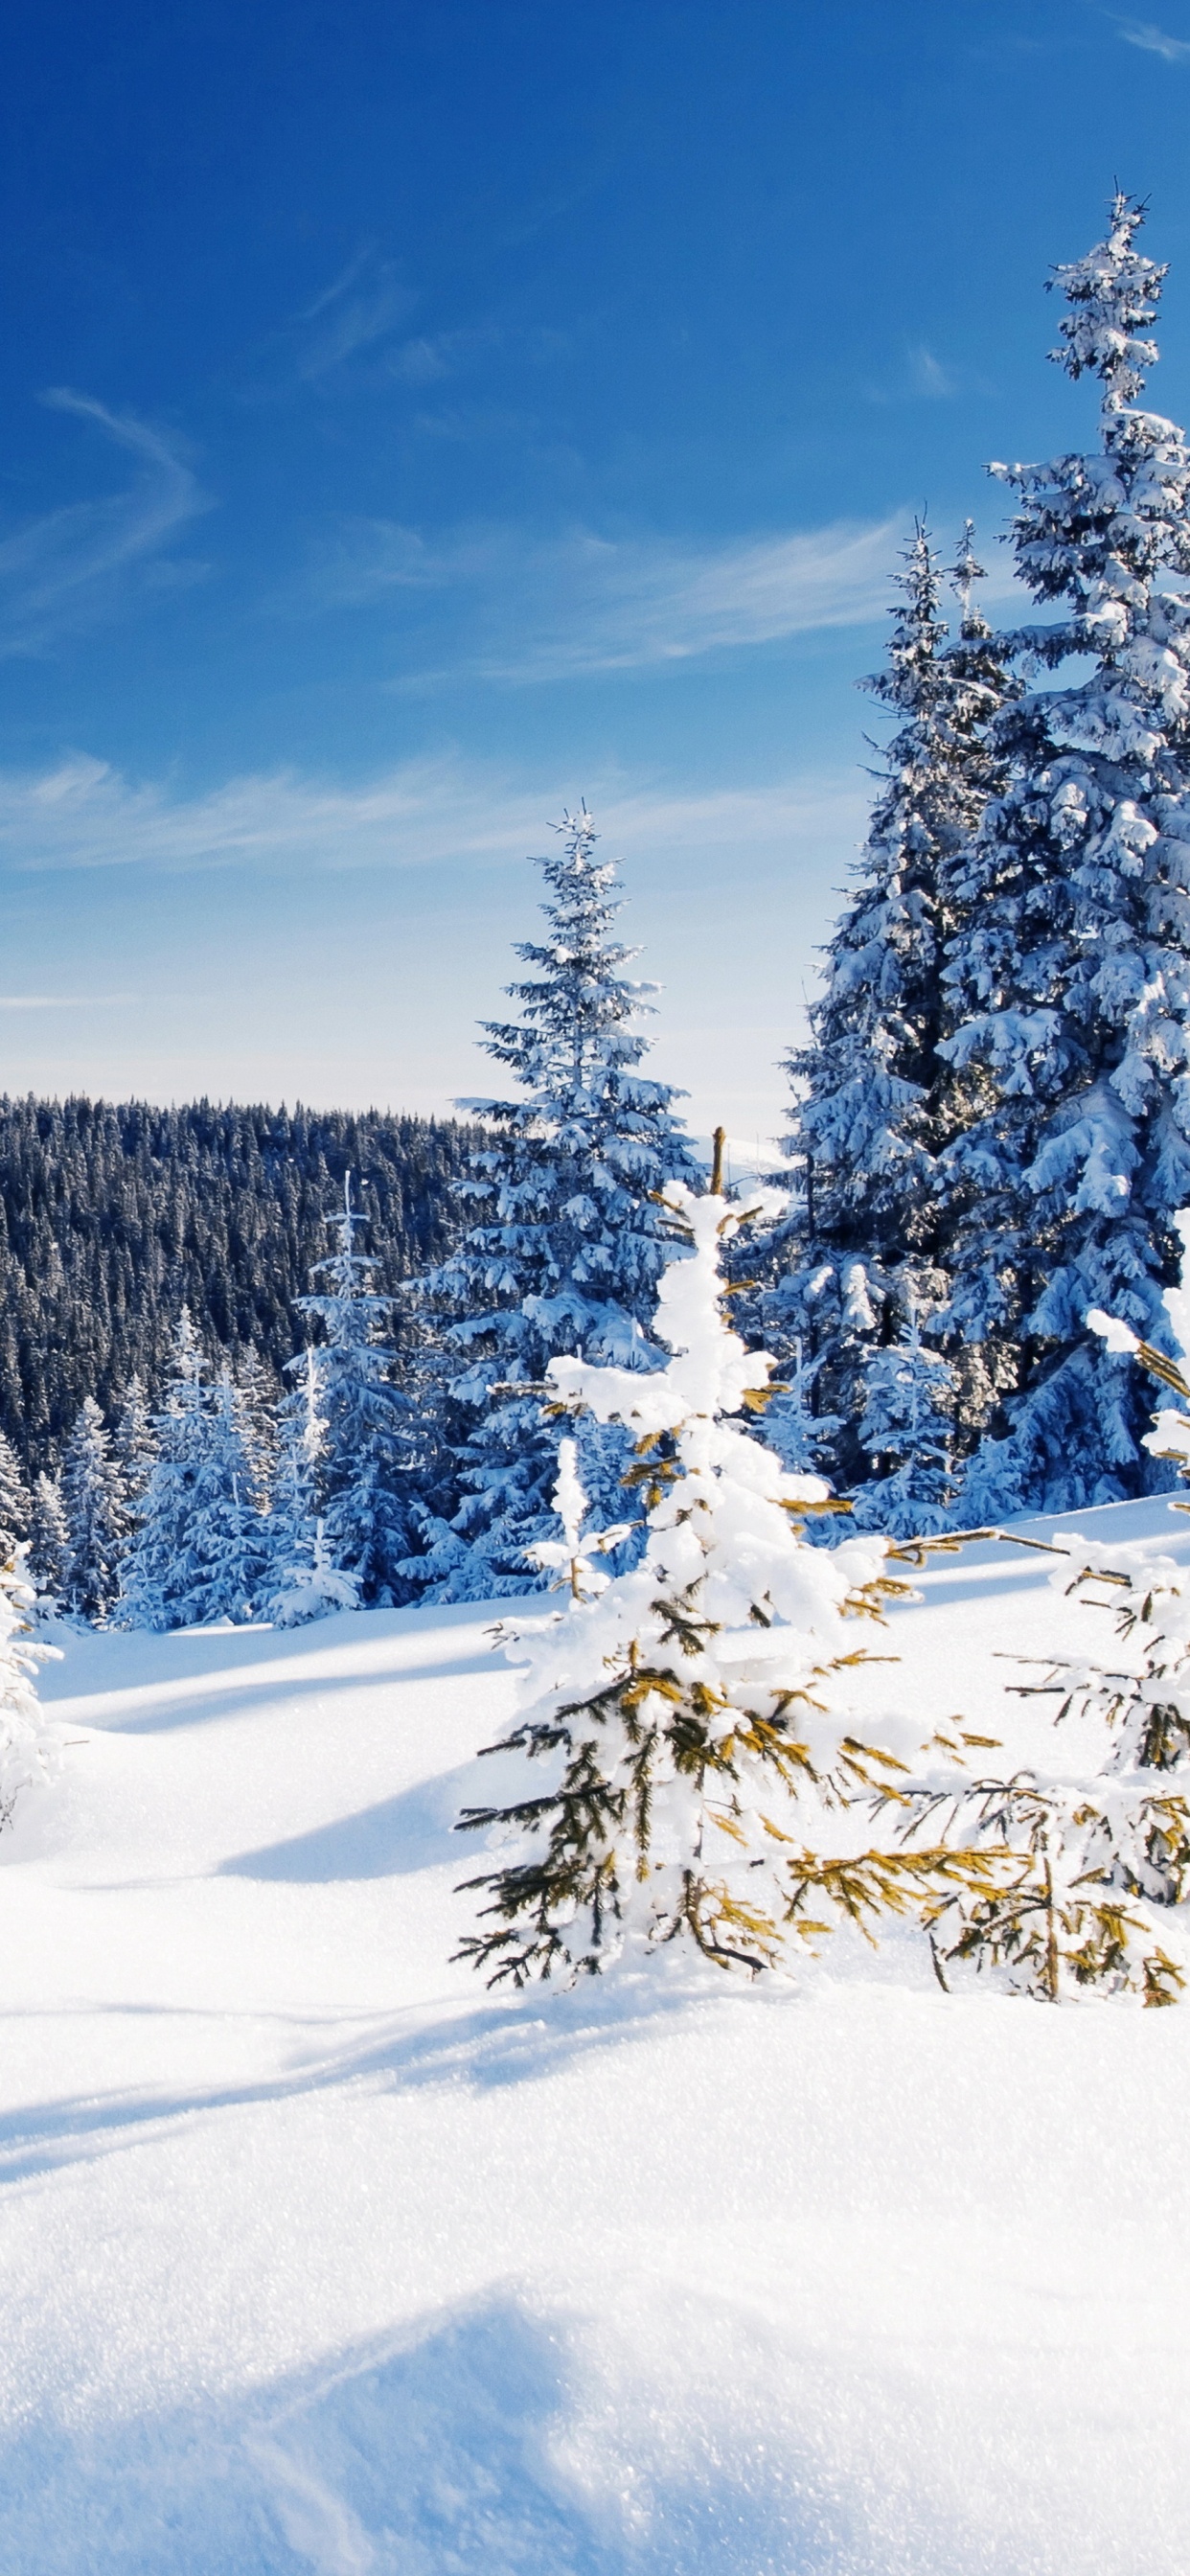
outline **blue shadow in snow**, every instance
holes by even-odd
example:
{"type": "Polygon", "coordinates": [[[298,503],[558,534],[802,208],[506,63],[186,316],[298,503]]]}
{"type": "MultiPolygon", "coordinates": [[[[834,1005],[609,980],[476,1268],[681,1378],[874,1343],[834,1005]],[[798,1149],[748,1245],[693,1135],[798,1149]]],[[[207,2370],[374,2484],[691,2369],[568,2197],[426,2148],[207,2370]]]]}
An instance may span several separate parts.
{"type": "Polygon", "coordinates": [[[223,1861],[216,1874],[267,1881],[309,1884],[409,1875],[460,1857],[459,1843],[452,1836],[473,1767],[465,1764],[356,1813],[298,1836],[223,1861]]]}
{"type": "Polygon", "coordinates": [[[122,2151],[181,2118],[237,2106],[312,2097],[365,2077],[402,2093],[451,2081],[481,2090],[530,2082],[605,2046],[646,2038],[661,2020],[678,2016],[707,1995],[679,1971],[660,1984],[655,1971],[593,1980],[574,1991],[535,1993],[532,2001],[491,2002],[409,2028],[407,2015],[275,2075],[216,2085],[132,2090],[72,2097],[0,2114],[0,2186],[122,2151]]]}
{"type": "MultiPolygon", "coordinates": [[[[873,2548],[849,2496],[792,2425],[774,2442],[771,2424],[743,2430],[729,2420],[691,2428],[677,2459],[613,2395],[612,2456],[582,2487],[566,2475],[564,2437],[578,2410],[571,2319],[535,2317],[508,2296],[437,2316],[421,2331],[336,2355],[334,2363],[232,2400],[209,2399],[104,2425],[101,2437],[54,2419],[28,2424],[0,2453],[5,2505],[4,2576],[170,2576],[308,2576],[311,2568],[433,2576],[773,2576],[874,2576],[887,2562],[873,2548]]],[[[954,2562],[926,2510],[913,2517],[917,2576],[948,2576],[954,2562]]],[[[901,2495],[885,2511],[905,2518],[901,2495]]]]}
{"type": "Polygon", "coordinates": [[[109,1727],[112,1732],[133,1735],[175,1731],[249,1713],[271,1698],[282,1708],[296,1707],[300,1703],[385,1689],[396,1692],[409,1684],[466,1677],[493,1671],[493,1656],[482,1653],[423,1665],[396,1664],[392,1668],[279,1682],[267,1668],[245,1682],[238,1673],[234,1687],[196,1687],[192,1698],[177,1698],[142,1713],[121,1713],[118,1724],[87,1718],[80,1708],[80,1721],[109,1727]]]}

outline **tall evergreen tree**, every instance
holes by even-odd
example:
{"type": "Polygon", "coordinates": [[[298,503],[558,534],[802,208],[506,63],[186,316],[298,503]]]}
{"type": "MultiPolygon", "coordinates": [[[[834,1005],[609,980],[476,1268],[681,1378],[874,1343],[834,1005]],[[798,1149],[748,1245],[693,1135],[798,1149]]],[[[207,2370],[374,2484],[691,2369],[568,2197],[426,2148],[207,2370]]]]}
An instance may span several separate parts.
{"type": "Polygon", "coordinates": [[[805,1164],[810,1242],[857,1254],[889,1268],[920,1244],[926,1223],[935,1139],[930,1112],[936,1060],[940,959],[947,932],[942,862],[955,848],[962,821],[954,812],[955,760],[937,560],[921,523],[904,555],[887,669],[862,684],[898,720],[860,867],[860,884],[833,937],[827,991],[812,1012],[813,1044],[790,1057],[790,1070],[806,1087],[797,1112],[794,1143],[805,1164]]]}
{"type": "Polygon", "coordinates": [[[31,1496],[24,1483],[16,1456],[7,1438],[0,1431],[0,1554],[5,1558],[11,1556],[14,1545],[25,1537],[28,1530],[32,1505],[31,1496]]]}
{"type": "Polygon", "coordinates": [[[267,1561],[260,1593],[261,1612],[278,1626],[296,1625],[331,1612],[360,1606],[356,1578],[333,1565],[319,1506],[320,1470],[325,1441],[325,1425],[319,1407],[320,1392],[315,1350],[309,1347],[301,1358],[301,1375],[279,1407],[279,1431],[271,1504],[265,1530],[267,1561]]]}
{"type": "Polygon", "coordinates": [[[1069,1507],[1143,1489],[1143,1404],[1122,1360],[1088,1339],[1087,1307],[1104,1306],[1155,1342],[1166,1330],[1160,1292],[1177,1264],[1172,1213],[1190,1197],[1190,901],[1186,891],[1190,812],[1190,600],[1178,586],[1190,572],[1190,452],[1178,427],[1138,407],[1164,273],[1135,246],[1143,209],[1117,194],[1106,240],[1055,277],[1069,304],[1054,357],[1074,379],[1090,372],[1101,384],[1100,445],[1092,452],[991,469],[1018,497],[1013,530],[1018,572],[1055,619],[1008,640],[1033,673],[1075,665],[1063,686],[1030,689],[1006,709],[996,729],[1007,782],[989,806],[962,878],[968,924],[946,974],[956,1025],[942,1049],[973,1093],[973,1114],[944,1150],[950,1328],[990,1354],[988,1382],[1016,1385],[970,1471],[959,1510],[980,1516],[1025,1505],[1069,1507]]]}
{"type": "Polygon", "coordinates": [[[139,1518],[156,1451],[156,1444],[145,1384],[135,1370],[123,1390],[111,1440],[111,1455],[118,1478],[122,1505],[131,1524],[139,1518]]]}
{"type": "Polygon", "coordinates": [[[65,1605],[77,1615],[99,1623],[106,1620],[118,1590],[118,1570],[126,1527],[120,1496],[119,1481],[100,1407],[88,1396],[81,1407],[64,1456],[62,1482],[62,1496],[69,1538],[65,1591],[65,1605]]]}
{"type": "Polygon", "coordinates": [[[857,1435],[871,1462],[872,1474],[856,1496],[854,1526],[881,1529],[895,1536],[928,1535],[953,1525],[951,1509],[956,1486],[953,1446],[956,1406],[953,1368],[941,1352],[924,1342],[911,1303],[906,1324],[897,1341],[871,1349],[865,1378],[865,1405],[857,1435]]]}
{"type": "Polygon", "coordinates": [[[202,1624],[221,1617],[241,1622],[255,1616],[266,1559],[264,1524],[255,1478],[248,1404],[226,1366],[211,1391],[209,1408],[201,1418],[205,1432],[187,1520],[188,1585],[178,1624],[202,1624]]]}
{"type": "Polygon", "coordinates": [[[213,1386],[189,1313],[184,1309],[175,1334],[172,1371],[163,1411],[156,1419],[158,1450],[143,1499],[141,1524],[122,1561],[120,1607],[123,1625],[160,1631],[221,1618],[244,1619],[252,1615],[264,1565],[263,1521],[254,1497],[252,1471],[245,1438],[243,1401],[227,1370],[213,1386]]]}
{"type": "Polygon", "coordinates": [[[70,1565],[70,1539],[60,1482],[44,1473],[37,1477],[33,1490],[26,1563],[27,1578],[41,1608],[50,1613],[59,1610],[65,1599],[70,1565]]]}
{"type": "Polygon", "coordinates": [[[175,1330],[163,1410],[154,1422],[158,1450],[144,1491],[141,1522],[121,1567],[120,1617],[123,1625],[161,1631],[185,1623],[188,1574],[186,1536],[189,1509],[205,1435],[205,1393],[206,1365],[188,1309],[184,1307],[175,1330]]]}
{"type": "MultiPolygon", "coordinates": [[[[365,1606],[409,1597],[403,1569],[412,1541],[409,1489],[411,1403],[395,1382],[396,1351],[380,1338],[395,1301],[374,1289],[374,1261],[355,1246],[365,1220],[353,1203],[350,1173],[345,1179],[342,1209],[330,1220],[335,1249],[314,1268],[323,1284],[295,1302],[321,1326],[322,1338],[312,1345],[315,1415],[320,1428],[317,1455],[318,1514],[327,1564],[348,1580],[365,1606]]],[[[304,1353],[290,1367],[309,1368],[304,1353]]]]}
{"type": "Polygon", "coordinates": [[[237,1354],[232,1372],[240,1403],[240,1421],[252,1479],[252,1497],[259,1511],[267,1511],[277,1465],[279,1434],[276,1378],[253,1346],[237,1354]]]}
{"type": "Polygon", "coordinates": [[[263,1615],[277,1621],[280,1606],[298,1588],[314,1560],[315,1539],[319,1526],[318,1501],[318,1465],[325,1432],[318,1410],[318,1388],[313,1349],[300,1356],[301,1374],[279,1405],[275,1466],[265,1535],[267,1562],[261,1597],[263,1615]]]}
{"type": "MultiPolygon", "coordinates": [[[[450,1522],[429,1520],[421,1578],[436,1599],[482,1599],[533,1589],[542,1576],[528,1550],[559,1530],[551,1499],[557,1473],[558,1432],[532,1391],[556,1353],[647,1371],[663,1361],[650,1325],[666,1248],[654,1195],[672,1178],[691,1177],[696,1167],[673,1110],[675,1090],[637,1071],[649,1043],[638,1024],[648,987],[623,974],[637,952],[618,941],[613,928],[622,901],[614,866],[597,859],[594,822],[584,808],[558,826],[562,850],[539,861],[547,889],[545,939],[518,945],[516,953],[531,972],[507,989],[523,1011],[519,1021],[485,1023],[485,1050],[514,1076],[522,1097],[464,1104],[484,1121],[491,1141],[476,1157],[463,1190],[473,1220],[457,1252],[425,1283],[454,1352],[467,1363],[449,1387],[463,1497],[450,1522]]],[[[618,1427],[588,1424],[578,1437],[584,1487],[605,1523],[622,1520],[626,1437],[618,1427]]]]}
{"type": "MultiPolygon", "coordinates": [[[[811,1040],[787,1059],[797,1098],[786,1150],[801,1174],[804,1203],[784,1232],[785,1273],[763,1312],[763,1330],[783,1355],[798,1345],[802,1371],[813,1360],[816,1411],[834,1420],[814,1444],[816,1459],[846,1481],[865,1478],[869,1467],[859,1432],[873,1347],[924,1327],[946,1297],[936,1185],[937,1157],[963,1114],[960,1080],[940,1049],[951,1024],[941,975],[944,958],[965,920],[961,856],[997,775],[987,731],[1009,685],[989,628],[971,602],[979,572],[967,524],[954,579],[962,604],[961,632],[953,643],[940,613],[940,573],[927,530],[919,522],[898,578],[888,668],[862,684],[897,724],[887,750],[856,891],[831,940],[826,991],[811,1011],[811,1040]]],[[[809,1433],[799,1412],[794,1430],[806,1464],[809,1433]]],[[[772,1417],[772,1435],[780,1444],[786,1426],[781,1407],[772,1417]]]]}

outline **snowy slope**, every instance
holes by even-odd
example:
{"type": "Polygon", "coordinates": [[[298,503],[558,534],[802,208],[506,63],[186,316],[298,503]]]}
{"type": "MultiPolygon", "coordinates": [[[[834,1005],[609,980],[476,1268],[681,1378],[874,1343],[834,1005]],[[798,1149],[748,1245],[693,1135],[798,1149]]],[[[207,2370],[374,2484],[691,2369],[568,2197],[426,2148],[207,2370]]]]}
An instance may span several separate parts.
{"type": "MultiPolygon", "coordinates": [[[[259,2576],[388,2576],[1132,2576],[1173,2576],[1190,2565],[1187,2471],[1190,2014],[1095,2002],[1062,2011],[988,1996],[943,1997],[916,1942],[831,1951],[792,1988],[740,1989],[676,1964],[570,1996],[491,1998],[448,1956],[468,1915],[452,1888],[473,1853],[448,1830],[458,1805],[500,1784],[473,1756],[512,1704],[480,1612],[463,1609],[340,1617],[309,1630],[75,1637],[45,1683],[70,1740],[63,1785],[28,1799],[0,1848],[0,2231],[4,2292],[0,2562],[5,2576],[259,2576]]],[[[922,1607],[895,1614],[867,1699],[1009,1725],[1019,1747],[1043,1745],[1045,1703],[1004,1702],[1001,1654],[1085,1640],[1092,1612],[1054,1600],[1044,1559],[985,1547],[927,1577],[922,1607]]],[[[1079,1517],[1125,1535],[1176,1527],[1158,1503],[1079,1517]]]]}

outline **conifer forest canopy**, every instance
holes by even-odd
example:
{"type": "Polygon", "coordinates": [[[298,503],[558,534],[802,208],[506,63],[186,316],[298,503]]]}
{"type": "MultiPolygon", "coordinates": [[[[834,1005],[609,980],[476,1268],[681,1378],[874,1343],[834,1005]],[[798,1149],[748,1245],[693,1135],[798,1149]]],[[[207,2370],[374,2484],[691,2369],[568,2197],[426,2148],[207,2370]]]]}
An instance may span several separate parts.
{"type": "Polygon", "coordinates": [[[463,1170],[471,1139],[464,1126],[379,1112],[349,1113],[190,1104],[177,1109],[73,1099],[62,1102],[0,1099],[0,1257],[3,1303],[0,1348],[0,1425],[29,1473],[55,1460],[86,1396],[109,1411],[134,1373],[156,1397],[174,1326],[186,1305],[205,1348],[237,1357],[253,1348],[277,1377],[301,1337],[293,1307],[326,1249],[326,1219],[349,1171],[356,1176],[381,1286],[389,1290],[443,1255],[451,1238],[449,1185],[463,1170]]]}

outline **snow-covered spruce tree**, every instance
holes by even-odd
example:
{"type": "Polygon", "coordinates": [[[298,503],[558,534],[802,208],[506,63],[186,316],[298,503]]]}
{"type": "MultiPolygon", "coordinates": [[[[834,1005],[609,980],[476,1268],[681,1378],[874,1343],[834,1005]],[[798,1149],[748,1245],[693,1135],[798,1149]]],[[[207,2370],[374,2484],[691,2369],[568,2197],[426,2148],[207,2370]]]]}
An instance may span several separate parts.
{"type": "Polygon", "coordinates": [[[240,1403],[240,1422],[252,1480],[252,1498],[262,1513],[268,1509],[277,1462],[279,1436],[277,1380],[254,1347],[249,1346],[238,1353],[232,1372],[240,1403]]]}
{"type": "Polygon", "coordinates": [[[308,1347],[302,1358],[302,1376],[281,1403],[271,1504],[265,1528],[267,1562],[260,1590],[261,1613],[278,1626],[298,1625],[336,1610],[358,1608],[358,1591],[354,1578],[332,1566],[319,1506],[319,1480],[325,1428],[319,1409],[319,1380],[314,1349],[308,1347]]]}
{"type": "MultiPolygon", "coordinates": [[[[836,1421],[834,1437],[820,1436],[817,1461],[846,1483],[867,1481],[872,1469],[858,1434],[872,1347],[895,1338],[900,1325],[929,1334],[933,1312],[946,1304],[948,1282],[939,1264],[941,1229],[935,1183],[937,1156],[966,1110],[961,1079],[939,1050],[951,1024],[941,975],[944,956],[963,926],[960,858],[998,776],[988,730],[1011,685],[990,631],[971,601],[979,574],[968,523],[954,578],[962,603],[960,635],[948,645],[937,560],[921,523],[905,554],[887,669],[862,684],[898,722],[887,750],[856,891],[831,940],[826,991],[811,1010],[811,1040],[787,1059],[796,1099],[785,1149],[800,1176],[801,1204],[786,1231],[784,1274],[766,1303],[762,1327],[784,1362],[795,1340],[815,1366],[815,1406],[836,1421]]],[[[956,1412],[963,1397],[961,1364],[952,1385],[956,1412]]],[[[773,1436],[782,1443],[784,1408],[773,1415],[773,1436]]]]}
{"type": "Polygon", "coordinates": [[[156,1454],[156,1443],[145,1385],[138,1373],[134,1372],[123,1389],[111,1439],[111,1456],[117,1477],[121,1503],[131,1528],[139,1518],[148,1481],[156,1454]]]}
{"type": "Polygon", "coordinates": [[[120,1562],[127,1526],[117,1475],[100,1406],[89,1396],[81,1407],[63,1457],[62,1498],[69,1538],[64,1604],[73,1614],[101,1624],[106,1620],[118,1592],[120,1562]]]}
{"type": "Polygon", "coordinates": [[[262,1607],[274,1626],[293,1627],[335,1612],[359,1608],[358,1595],[353,1579],[332,1564],[323,1522],[314,1523],[307,1552],[290,1560],[284,1570],[284,1583],[264,1597],[262,1607]]]}
{"type": "Polygon", "coordinates": [[[34,1595],[22,1572],[10,1565],[0,1567],[0,1831],[10,1821],[18,1798],[25,1789],[52,1778],[58,1763],[59,1736],[38,1702],[34,1685],[38,1666],[59,1651],[32,1638],[29,1623],[35,1608],[34,1595]]]}
{"type": "Polygon", "coordinates": [[[23,1481],[16,1455],[5,1435],[0,1432],[0,1554],[10,1555],[14,1543],[23,1539],[28,1531],[31,1509],[31,1496],[23,1481]]]}
{"type": "Polygon", "coordinates": [[[213,1387],[188,1311],[183,1310],[176,1332],[164,1408],[154,1422],[159,1449],[143,1498],[141,1524],[126,1552],[121,1569],[120,1623],[159,1631],[224,1618],[242,1620],[252,1616],[264,1565],[263,1521],[253,1493],[253,1478],[244,1435],[242,1398],[226,1370],[213,1387]]]}
{"type": "MultiPolygon", "coordinates": [[[[692,1178],[696,1167],[673,1111],[674,1090],[637,1070],[649,1043],[637,1024],[650,986],[627,980],[623,971],[636,953],[613,935],[621,900],[614,866],[597,859],[594,822],[585,809],[563,818],[560,852],[538,861],[546,882],[546,938],[515,951],[532,973],[507,989],[523,1011],[519,1022],[486,1024],[485,1050],[516,1078],[522,1098],[461,1103],[484,1120],[491,1137],[463,1188],[474,1219],[457,1251],[422,1287],[437,1309],[448,1344],[466,1364],[449,1387],[462,1498],[450,1519],[426,1522],[426,1556],[418,1572],[432,1599],[483,1599],[533,1590],[542,1578],[529,1552],[536,1540],[558,1534],[552,1503],[558,1436],[532,1391],[554,1354],[569,1353],[647,1372],[663,1358],[648,1326],[666,1250],[655,1195],[672,1178],[692,1178]]],[[[619,1427],[585,1422],[577,1432],[584,1485],[602,1518],[621,1521],[625,1442],[619,1427]]]]}
{"type": "Polygon", "coordinates": [[[185,1613],[176,1607],[186,1596],[187,1523],[199,1457],[206,1438],[206,1364],[188,1309],[183,1308],[176,1327],[162,1411],[154,1420],[157,1451],[143,1494],[140,1523],[122,1561],[119,1615],[123,1626],[163,1630],[185,1623],[185,1613]]]}
{"type": "MultiPolygon", "coordinates": [[[[409,1598],[409,1584],[402,1570],[411,1546],[410,1492],[411,1404],[393,1378],[397,1354],[380,1338],[394,1301],[373,1289],[374,1262],[355,1246],[364,1219],[353,1203],[350,1173],[346,1176],[342,1209],[329,1219],[335,1249],[315,1267],[314,1277],[325,1283],[298,1300],[299,1309],[319,1322],[323,1337],[311,1346],[314,1372],[312,1401],[317,1426],[317,1518],[322,1524],[322,1562],[352,1585],[357,1601],[366,1606],[409,1598]]],[[[304,1351],[289,1364],[292,1372],[308,1370],[304,1351]]]]}
{"type": "Polygon", "coordinates": [[[1177,586],[1190,570],[1190,454],[1178,427],[1137,407],[1145,369],[1158,355],[1148,336],[1164,273],[1136,248],[1141,208],[1117,195],[1107,240],[1055,277],[1068,302],[1056,358],[1074,378],[1090,372],[1101,384],[1100,447],[1043,464],[992,468],[1018,497],[1013,533],[1018,573],[1056,619],[1006,640],[1033,673],[1075,663],[1066,685],[1032,689],[1006,708],[995,729],[1007,783],[988,808],[962,877],[968,924],[946,971],[955,1024],[942,1049],[973,1091],[973,1115],[943,1151],[950,1326],[988,1356],[989,1381],[1016,1388],[971,1468],[959,1514],[983,1519],[1023,1505],[1061,1509],[1129,1494],[1161,1478],[1142,1458],[1143,1410],[1125,1365],[1087,1337],[1087,1307],[1107,1306],[1145,1335],[1162,1335],[1161,1290],[1173,1269],[1172,1213],[1190,1194],[1190,793],[1190,600],[1177,586]]]}
{"type": "Polygon", "coordinates": [[[51,1614],[60,1611],[66,1596],[70,1557],[69,1531],[59,1481],[43,1472],[36,1477],[32,1497],[25,1567],[27,1579],[35,1595],[39,1611],[51,1614]]]}
{"type": "Polygon", "coordinates": [[[542,1786],[508,1807],[468,1810],[462,1825],[496,1831],[496,1865],[465,1884],[484,1893],[479,1929],[460,1950],[495,1981],[598,1972],[627,1944],[641,1951],[684,1935],[706,1959],[755,1971],[776,1964],[787,1941],[823,1932],[832,1916],[869,1924],[885,1912],[927,1911],[949,1887],[987,1874],[963,1852],[858,1848],[842,1810],[902,1767],[896,1756],[856,1735],[841,1700],[845,1668],[865,1659],[850,1637],[848,1615],[879,1615],[882,1595],[902,1588],[888,1578],[882,1539],[852,1535],[830,1552],[805,1544],[803,1518],[829,1501],[822,1479],[793,1475],[733,1417],[762,1410],[773,1362],[747,1350],[723,1318],[720,1255],[741,1222],[740,1208],[677,1184],[666,1195],[666,1211],[685,1248],[662,1278],[656,1326],[674,1356],[654,1374],[559,1357],[548,1371],[561,1403],[625,1425],[635,1440],[637,1489],[649,1512],[643,1561],[610,1583],[583,1531],[584,1501],[567,1442],[556,1501],[563,1536],[538,1547],[571,1596],[565,1613],[521,1631],[509,1648],[523,1667],[524,1715],[497,1751],[520,1750],[542,1767],[542,1786]]]}
{"type": "Polygon", "coordinates": [[[873,1476],[859,1491],[854,1505],[854,1526],[880,1528],[895,1536],[930,1535],[952,1525],[955,1488],[954,1424],[957,1405],[954,1368],[941,1352],[923,1340],[910,1293],[908,1320],[897,1341],[871,1349],[863,1382],[865,1406],[857,1431],[860,1444],[871,1460],[873,1476]]]}
{"type": "MultiPolygon", "coordinates": [[[[782,1340],[781,1377],[765,1416],[766,1438],[786,1467],[797,1472],[815,1472],[833,1456],[836,1437],[843,1427],[841,1417],[823,1410],[818,1382],[831,1356],[829,1340],[816,1352],[810,1348],[807,1331],[794,1329],[788,1322],[772,1338],[782,1340]]],[[[750,1282],[744,1285],[742,1303],[736,1310],[740,1322],[753,1326],[749,1338],[759,1337],[759,1319],[749,1297],[750,1282]]],[[[788,1242],[787,1219],[783,1217],[770,1240],[788,1242]]],[[[815,1283],[813,1277],[805,1284],[812,1295],[815,1283]]],[[[796,1313],[792,1299],[785,1314],[796,1313]]],[[[819,1287],[829,1284],[819,1273],[819,1287]]],[[[871,1309],[865,1297],[865,1310],[871,1317],[871,1309]]]]}
{"type": "Polygon", "coordinates": [[[205,1435],[197,1462],[186,1529],[187,1582],[176,1624],[203,1624],[216,1619],[249,1620],[255,1615],[266,1559],[263,1519],[256,1482],[247,1404],[229,1369],[224,1367],[210,1392],[209,1409],[199,1416],[205,1435]]]}

